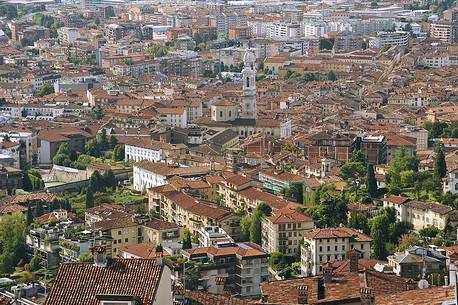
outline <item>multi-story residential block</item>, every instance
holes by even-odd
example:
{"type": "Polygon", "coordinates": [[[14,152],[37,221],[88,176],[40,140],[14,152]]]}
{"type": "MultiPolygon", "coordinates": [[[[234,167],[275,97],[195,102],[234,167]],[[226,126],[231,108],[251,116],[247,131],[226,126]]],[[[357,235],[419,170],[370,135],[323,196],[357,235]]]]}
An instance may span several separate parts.
{"type": "Polygon", "coordinates": [[[350,159],[352,151],[355,149],[356,145],[356,140],[355,142],[356,135],[348,134],[324,132],[321,132],[298,141],[299,147],[304,149],[305,154],[309,160],[320,160],[325,157],[337,160],[341,162],[346,162],[350,159]]]}
{"type": "Polygon", "coordinates": [[[151,74],[159,70],[159,65],[157,61],[153,60],[143,60],[139,60],[122,62],[115,63],[117,64],[112,65],[111,70],[113,75],[123,77],[129,77],[128,76],[136,78],[151,74]]]}
{"type": "Polygon", "coordinates": [[[157,110],[159,117],[160,122],[165,126],[176,127],[186,128],[187,126],[187,118],[186,109],[182,108],[157,108],[157,110]]]}
{"type": "Polygon", "coordinates": [[[439,252],[434,250],[416,246],[414,246],[402,252],[397,252],[387,257],[388,262],[388,266],[392,268],[394,273],[398,276],[413,278],[417,278],[425,275],[427,276],[431,274],[444,272],[447,262],[447,257],[439,252]]]}
{"type": "Polygon", "coordinates": [[[401,46],[405,47],[408,46],[409,40],[409,33],[407,32],[379,32],[375,38],[371,38],[369,41],[369,46],[375,48],[382,48],[386,46],[401,46]]]}
{"type": "Polygon", "coordinates": [[[262,187],[269,190],[274,191],[276,194],[286,189],[297,188],[302,190],[304,181],[304,177],[290,173],[285,171],[267,170],[261,170],[258,175],[258,180],[262,183],[262,187]]]}
{"type": "Polygon", "coordinates": [[[434,68],[438,68],[454,66],[458,65],[458,54],[454,53],[447,52],[443,53],[432,53],[423,55],[420,59],[420,63],[423,65],[434,68]]]}
{"type": "Polygon", "coordinates": [[[417,148],[416,143],[416,138],[406,136],[402,136],[395,134],[391,134],[387,135],[387,141],[386,145],[387,149],[387,162],[388,164],[395,155],[396,151],[402,148],[405,152],[407,156],[415,156],[417,148]]]}
{"type": "Polygon", "coordinates": [[[437,23],[432,23],[430,26],[430,37],[435,38],[447,43],[456,43],[458,40],[458,24],[449,22],[435,22],[437,23]]]}
{"type": "Polygon", "coordinates": [[[212,16],[210,20],[210,26],[216,26],[218,35],[224,34],[228,34],[230,28],[241,26],[246,26],[247,24],[247,20],[246,16],[239,14],[235,12],[226,13],[222,12],[224,13],[217,14],[216,16],[212,16]]]}
{"type": "Polygon", "coordinates": [[[190,249],[184,251],[184,256],[191,261],[196,262],[200,272],[201,287],[208,287],[207,292],[223,294],[226,290],[243,297],[255,297],[261,295],[260,283],[268,281],[268,256],[270,255],[265,252],[255,243],[248,243],[228,244],[224,244],[217,246],[196,248],[190,249]]]}
{"type": "Polygon", "coordinates": [[[359,144],[361,153],[365,156],[366,159],[369,164],[383,164],[387,162],[387,157],[386,136],[374,136],[366,135],[359,138],[359,144]]]}
{"type": "Polygon", "coordinates": [[[293,39],[297,38],[301,36],[301,29],[299,24],[290,23],[286,22],[275,22],[270,24],[269,23],[267,30],[267,36],[268,38],[277,39],[293,39]]]}
{"type": "Polygon", "coordinates": [[[185,153],[186,149],[184,145],[180,144],[176,145],[153,140],[145,139],[136,139],[136,138],[126,142],[125,147],[125,160],[128,161],[139,162],[145,160],[156,162],[164,160],[168,157],[174,156],[178,156],[185,153]]]}
{"type": "Polygon", "coordinates": [[[429,226],[434,226],[440,229],[444,229],[447,223],[447,219],[449,215],[454,209],[451,207],[437,203],[433,203],[411,200],[408,198],[400,196],[391,195],[383,198],[383,207],[392,207],[396,209],[397,213],[397,218],[399,221],[411,223],[414,230],[417,231],[429,226]]]}
{"type": "Polygon", "coordinates": [[[409,137],[416,138],[416,142],[417,150],[418,151],[424,150],[428,148],[428,132],[426,129],[414,126],[406,126],[400,130],[400,135],[409,137]]]}
{"type": "Polygon", "coordinates": [[[62,27],[57,30],[60,43],[69,44],[74,42],[80,38],[80,33],[77,29],[73,28],[66,27],[62,27]]]}
{"type": "Polygon", "coordinates": [[[262,247],[267,253],[279,252],[290,255],[295,254],[300,252],[300,243],[303,239],[306,232],[314,228],[314,223],[312,218],[301,212],[287,208],[275,211],[272,216],[269,216],[263,219],[261,227],[262,235],[262,247]]]}
{"type": "Polygon", "coordinates": [[[219,226],[233,238],[237,240],[239,236],[240,216],[237,215],[229,209],[220,207],[214,204],[196,198],[182,192],[174,191],[169,192],[165,192],[161,194],[160,209],[160,213],[163,219],[181,226],[187,227],[191,233],[198,232],[199,228],[210,226],[219,226]]]}
{"type": "Polygon", "coordinates": [[[206,247],[217,246],[218,244],[222,244],[233,243],[234,241],[223,229],[217,226],[208,226],[204,227],[199,228],[197,232],[199,236],[199,246],[202,247],[206,247]]]}
{"type": "Polygon", "coordinates": [[[301,247],[301,269],[302,275],[307,276],[322,274],[324,270],[322,266],[325,262],[329,262],[333,260],[338,260],[345,259],[347,252],[354,249],[360,252],[362,258],[367,260],[370,256],[370,244],[372,240],[370,237],[354,229],[343,227],[339,227],[337,228],[332,228],[316,229],[305,233],[304,239],[304,243],[301,247]]]}
{"type": "Polygon", "coordinates": [[[211,172],[211,166],[190,167],[170,166],[165,163],[155,163],[148,160],[144,160],[133,165],[133,185],[135,190],[140,191],[146,191],[146,189],[167,184],[167,179],[168,179],[174,176],[178,176],[186,178],[190,178],[203,176],[211,172]]]}

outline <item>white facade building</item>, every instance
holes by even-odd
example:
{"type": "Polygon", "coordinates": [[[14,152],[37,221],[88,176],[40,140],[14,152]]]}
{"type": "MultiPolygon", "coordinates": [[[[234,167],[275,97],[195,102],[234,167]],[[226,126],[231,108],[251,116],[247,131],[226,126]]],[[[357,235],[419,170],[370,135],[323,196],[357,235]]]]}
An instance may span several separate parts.
{"type": "Polygon", "coordinates": [[[297,38],[301,36],[301,32],[300,25],[286,22],[273,22],[275,23],[271,23],[268,27],[267,36],[270,38],[277,39],[275,38],[290,39],[297,38]]]}
{"type": "Polygon", "coordinates": [[[203,247],[207,247],[216,246],[219,244],[224,244],[233,243],[234,241],[223,229],[217,226],[208,226],[204,227],[199,228],[197,232],[199,236],[199,246],[203,247]]]}
{"type": "Polygon", "coordinates": [[[382,48],[385,46],[408,46],[409,40],[409,33],[407,32],[381,32],[377,34],[377,37],[369,39],[369,46],[372,48],[382,48]]]}
{"type": "Polygon", "coordinates": [[[126,144],[125,147],[125,160],[127,161],[131,161],[138,162],[143,160],[147,160],[155,162],[162,160],[162,151],[160,148],[144,147],[136,145],[132,145],[126,144]]]}
{"type": "Polygon", "coordinates": [[[305,233],[304,238],[304,244],[301,248],[301,272],[303,276],[315,276],[323,273],[322,265],[326,262],[334,260],[341,260],[346,258],[346,253],[353,249],[357,250],[361,254],[361,258],[366,259],[370,259],[370,246],[372,239],[368,236],[354,229],[343,227],[336,228],[315,229],[305,233]]]}
{"type": "Polygon", "coordinates": [[[173,127],[177,127],[186,128],[187,126],[187,114],[186,109],[180,108],[158,108],[157,110],[159,115],[160,121],[163,125],[173,127]]]}

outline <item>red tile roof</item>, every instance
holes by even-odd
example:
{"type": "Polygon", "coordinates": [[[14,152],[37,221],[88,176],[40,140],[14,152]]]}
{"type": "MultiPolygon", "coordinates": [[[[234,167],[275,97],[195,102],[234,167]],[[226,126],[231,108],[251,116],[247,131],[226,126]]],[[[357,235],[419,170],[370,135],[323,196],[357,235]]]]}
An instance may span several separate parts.
{"type": "Polygon", "coordinates": [[[359,241],[365,241],[369,242],[373,240],[368,236],[354,229],[345,227],[339,227],[335,228],[326,228],[316,229],[306,232],[304,235],[305,238],[317,239],[320,238],[354,238],[359,241]]]}
{"type": "Polygon", "coordinates": [[[140,304],[153,304],[163,267],[156,264],[156,260],[144,259],[113,259],[107,267],[99,267],[91,263],[71,263],[61,264],[53,286],[45,302],[45,305],[99,305],[101,302],[96,299],[96,295],[129,295],[140,298],[140,304]]]}
{"type": "Polygon", "coordinates": [[[276,210],[272,216],[267,217],[267,219],[273,223],[279,224],[280,223],[296,223],[309,222],[313,222],[313,219],[304,213],[293,209],[287,208],[283,208],[285,209],[276,210]]]}

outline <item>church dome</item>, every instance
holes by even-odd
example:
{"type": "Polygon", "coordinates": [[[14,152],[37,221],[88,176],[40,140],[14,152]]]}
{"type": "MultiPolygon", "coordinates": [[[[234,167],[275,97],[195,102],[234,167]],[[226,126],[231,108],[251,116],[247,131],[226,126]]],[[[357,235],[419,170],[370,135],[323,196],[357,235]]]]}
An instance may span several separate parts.
{"type": "Polygon", "coordinates": [[[254,63],[256,61],[256,57],[254,53],[253,52],[248,50],[248,51],[245,52],[244,57],[244,63],[254,63]]]}

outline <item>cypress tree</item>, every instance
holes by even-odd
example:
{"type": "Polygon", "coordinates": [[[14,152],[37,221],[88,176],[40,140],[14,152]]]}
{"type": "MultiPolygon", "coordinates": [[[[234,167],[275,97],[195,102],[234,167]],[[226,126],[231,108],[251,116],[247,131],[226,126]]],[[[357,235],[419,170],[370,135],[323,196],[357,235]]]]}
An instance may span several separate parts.
{"type": "Polygon", "coordinates": [[[442,149],[439,146],[436,151],[436,157],[434,170],[434,174],[438,177],[442,178],[446,176],[447,171],[445,159],[445,156],[442,149]]]}
{"type": "Polygon", "coordinates": [[[27,219],[26,217],[27,222],[27,226],[28,226],[33,223],[33,214],[32,212],[30,202],[27,207],[27,219]]]}
{"type": "Polygon", "coordinates": [[[368,192],[371,198],[376,197],[377,195],[378,188],[377,187],[377,182],[375,177],[375,173],[372,165],[369,165],[367,171],[367,186],[368,192]]]}
{"type": "Polygon", "coordinates": [[[86,195],[86,199],[85,204],[86,202],[86,208],[93,208],[94,206],[94,195],[93,191],[91,187],[90,186],[87,190],[86,195]]]}

